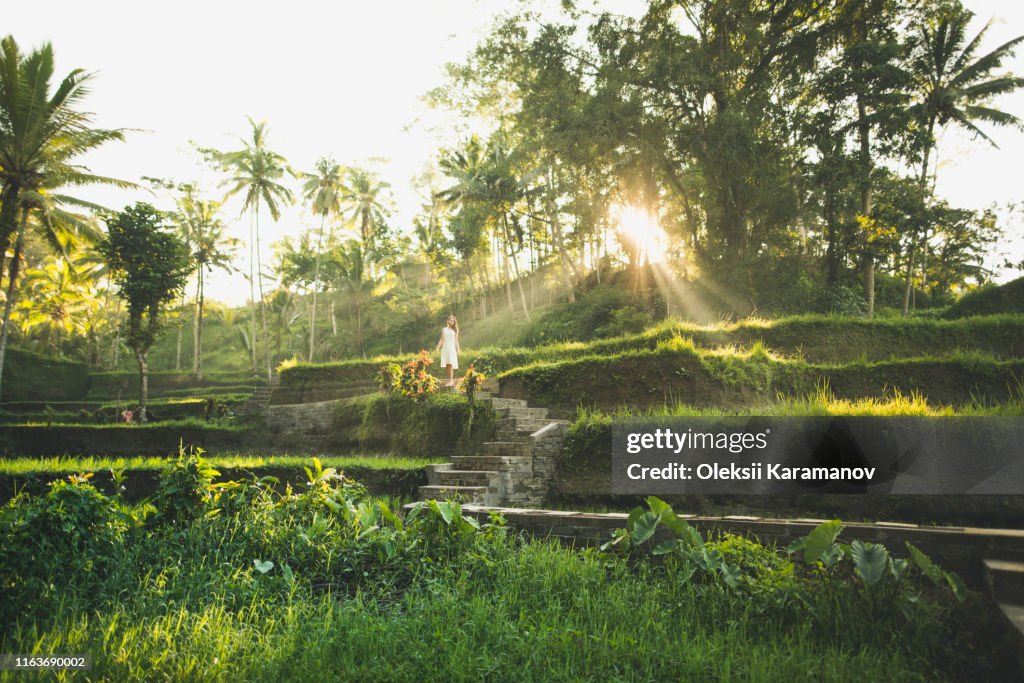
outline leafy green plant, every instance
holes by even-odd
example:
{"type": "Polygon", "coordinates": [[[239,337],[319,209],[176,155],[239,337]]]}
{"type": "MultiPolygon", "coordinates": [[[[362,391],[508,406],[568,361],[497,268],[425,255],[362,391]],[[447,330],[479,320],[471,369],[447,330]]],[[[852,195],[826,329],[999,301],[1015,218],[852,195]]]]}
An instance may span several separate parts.
{"type": "Polygon", "coordinates": [[[192,447],[187,450],[180,444],[178,456],[170,462],[168,467],[161,472],[160,480],[153,499],[153,503],[161,519],[174,522],[186,522],[206,514],[217,514],[214,504],[224,486],[215,484],[213,480],[221,474],[202,456],[204,450],[192,447]]]}
{"type": "Polygon", "coordinates": [[[612,540],[601,546],[602,552],[613,548],[623,549],[629,552],[638,551],[675,560],[681,564],[682,578],[689,579],[698,570],[709,577],[720,577],[728,586],[735,588],[739,585],[741,573],[737,565],[728,561],[719,548],[706,543],[699,531],[677,516],[670,505],[656,496],[650,496],[646,499],[648,510],[636,506],[629,514],[625,528],[615,530],[612,540]],[[655,535],[660,526],[666,529],[675,537],[656,541],[655,535]]]}
{"type": "Polygon", "coordinates": [[[405,523],[407,528],[420,539],[428,557],[435,559],[451,559],[460,554],[469,546],[475,534],[480,531],[481,526],[475,518],[463,515],[461,505],[455,501],[438,501],[434,499],[418,503],[407,513],[405,523]]]}
{"type": "Polygon", "coordinates": [[[469,439],[472,434],[475,409],[475,394],[486,378],[482,373],[476,371],[473,363],[471,363],[465,375],[458,385],[458,390],[466,395],[468,402],[468,416],[464,433],[464,438],[469,439]]]}
{"type": "Polygon", "coordinates": [[[397,389],[402,395],[419,400],[423,400],[428,396],[437,392],[438,388],[438,380],[427,370],[433,361],[428,350],[421,350],[418,357],[406,363],[402,367],[397,389]]]}
{"type": "Polygon", "coordinates": [[[379,367],[376,377],[378,388],[385,393],[389,393],[395,390],[399,386],[402,373],[402,366],[397,363],[388,363],[379,367]]]}
{"type": "Polygon", "coordinates": [[[893,557],[884,545],[855,540],[848,544],[838,541],[844,527],[840,520],[831,520],[815,527],[809,534],[794,541],[787,550],[788,554],[800,556],[806,565],[813,567],[831,579],[835,577],[847,560],[852,567],[852,573],[857,581],[858,593],[870,621],[888,620],[897,609],[909,619],[911,615],[910,607],[920,599],[910,580],[914,567],[934,584],[947,586],[958,601],[964,601],[969,593],[961,579],[955,573],[941,569],[911,543],[905,542],[911,560],[893,557]]]}
{"type": "Polygon", "coordinates": [[[483,383],[486,377],[483,373],[479,372],[475,369],[475,364],[471,363],[466,373],[458,385],[458,390],[466,395],[470,402],[473,402],[476,392],[483,383]]]}

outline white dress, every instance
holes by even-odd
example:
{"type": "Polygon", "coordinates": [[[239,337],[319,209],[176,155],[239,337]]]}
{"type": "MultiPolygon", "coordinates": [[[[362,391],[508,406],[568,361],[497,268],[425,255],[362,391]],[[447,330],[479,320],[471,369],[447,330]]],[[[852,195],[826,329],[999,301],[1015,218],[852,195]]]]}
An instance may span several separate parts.
{"type": "Polygon", "coordinates": [[[451,365],[453,369],[458,369],[458,362],[456,346],[456,334],[453,328],[445,326],[442,330],[442,343],[440,364],[442,368],[451,365]]]}

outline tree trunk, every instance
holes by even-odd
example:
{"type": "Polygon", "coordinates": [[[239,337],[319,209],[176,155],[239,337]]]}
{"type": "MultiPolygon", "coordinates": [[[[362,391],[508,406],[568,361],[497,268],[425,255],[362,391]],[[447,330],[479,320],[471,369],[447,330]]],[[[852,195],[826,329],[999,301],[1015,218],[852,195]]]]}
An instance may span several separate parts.
{"type": "Polygon", "coordinates": [[[359,350],[362,358],[366,358],[364,347],[362,330],[361,327],[361,322],[360,307],[357,301],[354,307],[356,320],[356,333],[359,350]]]}
{"type": "Polygon", "coordinates": [[[905,278],[905,286],[901,314],[905,319],[909,314],[909,306],[912,287],[912,279],[915,257],[915,246],[911,242],[905,278]]]}
{"type": "Polygon", "coordinates": [[[574,281],[581,279],[581,275],[575,268],[573,261],[568,256],[565,250],[563,236],[558,216],[557,207],[554,197],[554,178],[552,165],[548,165],[548,188],[546,206],[552,231],[552,236],[562,262],[561,274],[570,304],[575,301],[574,288],[574,281]],[[573,271],[574,278],[570,279],[569,270],[573,271]]]}
{"type": "Polygon", "coordinates": [[[148,352],[142,352],[136,351],[136,358],[138,363],[140,374],[138,417],[138,423],[147,423],[146,404],[148,393],[148,352]]]}
{"type": "MultiPolygon", "coordinates": [[[[525,316],[529,320],[531,319],[524,289],[516,255],[512,248],[511,236],[507,219],[507,214],[503,212],[502,216],[504,227],[506,240],[508,247],[511,252],[511,259],[525,316]]],[[[510,311],[512,310],[511,301],[510,302],[510,311]]]]}
{"type": "Polygon", "coordinates": [[[7,291],[7,296],[4,308],[2,324],[2,331],[0,331],[0,396],[2,396],[2,381],[6,350],[9,336],[10,316],[17,293],[16,284],[20,269],[20,264],[23,247],[24,233],[27,227],[28,210],[23,208],[22,213],[21,227],[16,238],[14,251],[9,270],[9,281],[7,291]]]}
{"type": "Polygon", "coordinates": [[[509,258],[508,251],[509,245],[505,244],[502,254],[503,258],[503,266],[506,289],[508,311],[512,312],[514,308],[512,292],[512,280],[509,265],[509,258]]]}
{"type": "Polygon", "coordinates": [[[196,322],[194,330],[194,341],[195,347],[193,368],[196,380],[200,381],[203,379],[202,356],[203,321],[205,300],[205,279],[202,264],[199,269],[198,280],[196,314],[196,322]]]}
{"type": "Polygon", "coordinates": [[[321,254],[324,222],[326,218],[326,212],[322,217],[318,235],[317,248],[315,262],[315,269],[313,285],[311,314],[310,315],[310,331],[309,362],[314,362],[316,337],[316,321],[317,299],[321,254]]]}
{"type": "Polygon", "coordinates": [[[254,375],[257,371],[257,323],[255,289],[256,286],[254,269],[256,260],[255,249],[256,244],[253,217],[253,211],[250,214],[250,320],[251,329],[250,336],[250,344],[252,371],[254,375]]]}
{"type": "MultiPolygon", "coordinates": [[[[121,325],[117,324],[113,338],[112,359],[112,365],[111,370],[115,372],[120,362],[120,339],[121,325]]],[[[120,297],[118,297],[116,302],[115,311],[115,321],[120,313],[121,301],[120,297]]]]}
{"type": "Polygon", "coordinates": [[[198,378],[199,368],[199,354],[200,350],[199,341],[200,336],[199,327],[199,315],[200,301],[201,279],[202,264],[200,264],[196,282],[196,291],[193,308],[193,357],[192,370],[193,376],[198,378]]]}
{"type": "Polygon", "coordinates": [[[330,302],[330,313],[332,328],[332,334],[337,337],[337,324],[335,310],[335,304],[332,298],[330,302]]]}
{"type": "Polygon", "coordinates": [[[256,206],[256,247],[257,275],[259,287],[261,319],[262,325],[262,334],[264,342],[267,380],[270,384],[272,377],[271,358],[268,331],[266,308],[262,277],[262,268],[260,248],[259,217],[259,204],[257,201],[256,206]]]}
{"type": "MultiPolygon", "coordinates": [[[[858,115],[858,128],[860,141],[861,185],[861,216],[869,217],[872,210],[872,201],[870,143],[870,124],[867,120],[867,108],[862,96],[858,95],[857,101],[858,115]]],[[[868,318],[872,318],[874,314],[875,292],[875,260],[872,247],[868,245],[865,257],[865,285],[868,310],[867,314],[868,318]]]]}
{"type": "Polygon", "coordinates": [[[175,357],[175,371],[180,373],[181,365],[181,358],[183,331],[184,318],[185,292],[183,288],[179,309],[179,318],[176,325],[177,329],[176,354],[175,357]]]}
{"type": "Polygon", "coordinates": [[[833,286],[838,283],[839,275],[838,238],[838,228],[836,222],[835,199],[830,189],[826,194],[824,210],[825,215],[827,243],[826,250],[826,266],[827,272],[826,281],[828,286],[833,286]]]}
{"type": "Polygon", "coordinates": [[[1,282],[4,268],[4,259],[12,237],[18,228],[18,189],[13,185],[9,185],[0,197],[0,280],[1,282]]]}

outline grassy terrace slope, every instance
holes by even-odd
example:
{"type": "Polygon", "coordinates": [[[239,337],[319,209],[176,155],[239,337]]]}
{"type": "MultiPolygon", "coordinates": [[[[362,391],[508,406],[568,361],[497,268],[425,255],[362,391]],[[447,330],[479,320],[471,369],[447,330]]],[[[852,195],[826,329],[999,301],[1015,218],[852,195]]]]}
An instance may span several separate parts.
{"type": "MultiPolygon", "coordinates": [[[[931,319],[897,320],[868,320],[822,316],[801,316],[769,321],[756,320],[724,325],[707,326],[669,321],[638,334],[585,343],[571,342],[528,348],[496,348],[463,351],[463,366],[473,362],[478,370],[490,375],[541,362],[555,362],[594,356],[611,356],[633,351],[653,351],[663,342],[686,336],[698,347],[752,346],[759,342],[777,355],[795,357],[811,364],[868,363],[903,358],[929,357],[940,358],[958,351],[977,351],[998,360],[1024,358],[1024,315],[995,315],[948,321],[931,319]]],[[[282,370],[280,395],[282,402],[324,400],[334,393],[372,386],[377,368],[383,363],[408,361],[410,354],[403,357],[385,357],[320,364],[301,364],[282,370]]]]}
{"type": "Polygon", "coordinates": [[[568,410],[578,406],[608,408],[624,405],[639,407],[676,403],[732,409],[747,409],[768,405],[782,396],[797,397],[813,395],[825,384],[837,398],[854,399],[881,396],[888,392],[921,393],[932,403],[960,405],[989,402],[1002,403],[1018,395],[1024,373],[1024,360],[1001,360],[976,352],[959,352],[940,357],[921,357],[881,361],[859,361],[842,364],[810,363],[804,360],[776,357],[759,344],[744,350],[729,348],[710,350],[698,348],[690,339],[678,338],[661,343],[653,350],[627,351],[612,355],[589,355],[573,360],[535,363],[503,373],[499,378],[502,396],[528,398],[533,404],[568,410]]]}

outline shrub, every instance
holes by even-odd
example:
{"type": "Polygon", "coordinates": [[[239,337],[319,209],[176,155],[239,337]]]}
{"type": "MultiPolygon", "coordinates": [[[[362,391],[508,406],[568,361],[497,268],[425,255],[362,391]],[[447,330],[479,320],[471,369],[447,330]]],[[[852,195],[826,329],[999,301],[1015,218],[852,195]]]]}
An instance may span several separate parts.
{"type": "Polygon", "coordinates": [[[427,370],[433,362],[428,351],[421,350],[419,356],[403,365],[398,380],[397,389],[404,396],[418,400],[422,400],[438,391],[438,380],[427,370]]]}
{"type": "Polygon", "coordinates": [[[192,448],[186,453],[184,446],[180,446],[178,455],[161,473],[157,490],[154,495],[153,502],[161,519],[173,522],[187,522],[211,511],[219,488],[212,482],[220,474],[202,456],[203,450],[192,448]]]}
{"type": "Polygon", "coordinates": [[[867,303],[862,293],[852,288],[837,284],[829,288],[824,288],[816,291],[812,305],[813,312],[832,314],[853,317],[864,317],[867,313],[867,303]]]}

